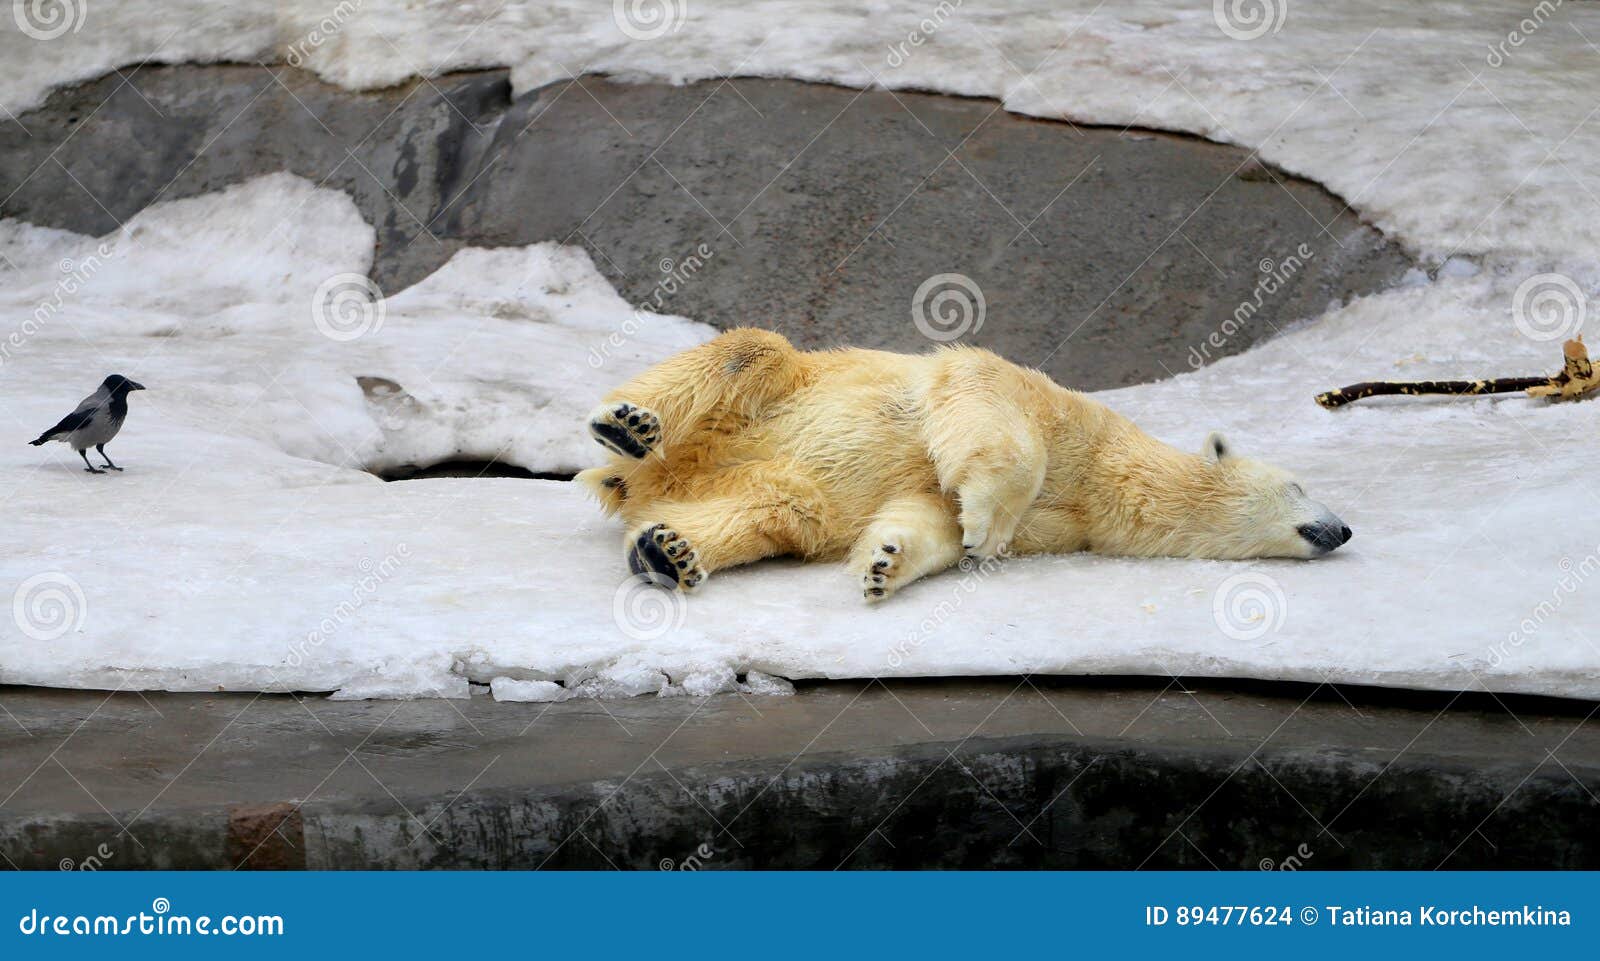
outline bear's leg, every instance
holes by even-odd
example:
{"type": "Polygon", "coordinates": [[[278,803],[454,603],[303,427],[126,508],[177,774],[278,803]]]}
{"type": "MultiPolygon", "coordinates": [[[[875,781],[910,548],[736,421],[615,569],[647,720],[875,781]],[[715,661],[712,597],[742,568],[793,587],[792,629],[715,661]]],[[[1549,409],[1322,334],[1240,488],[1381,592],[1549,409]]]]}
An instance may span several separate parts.
{"type": "Polygon", "coordinates": [[[848,569],[859,577],[864,598],[870,602],[883,600],[901,587],[929,574],[944,570],[962,557],[962,529],[945,499],[931,494],[920,494],[893,499],[881,509],[852,549],[848,569]]]}
{"type": "Polygon", "coordinates": [[[1043,487],[1047,462],[1045,438],[1023,405],[1032,402],[1021,370],[999,358],[978,352],[953,352],[948,356],[926,398],[923,434],[942,489],[958,493],[964,548],[983,559],[992,558],[1006,551],[1022,518],[1043,487]]]}
{"type": "Polygon", "coordinates": [[[604,513],[608,516],[617,514],[628,499],[628,470],[610,467],[590,468],[579,472],[573,480],[589,489],[599,502],[604,513]]]}
{"type": "Polygon", "coordinates": [[[820,551],[832,526],[827,521],[827,506],[818,489],[791,467],[762,463],[741,466],[710,477],[703,483],[708,495],[691,500],[658,500],[643,504],[624,501],[623,514],[632,522],[624,546],[630,571],[668,579],[672,585],[689,592],[700,586],[712,571],[785,554],[805,556],[820,551]]]}
{"type": "Polygon", "coordinates": [[[727,331],[707,343],[671,357],[611,392],[590,419],[591,434],[604,446],[624,456],[640,459],[655,449],[675,447],[700,430],[730,432],[759,417],[767,403],[792,393],[803,379],[802,354],[778,333],[750,328],[727,331]]]}

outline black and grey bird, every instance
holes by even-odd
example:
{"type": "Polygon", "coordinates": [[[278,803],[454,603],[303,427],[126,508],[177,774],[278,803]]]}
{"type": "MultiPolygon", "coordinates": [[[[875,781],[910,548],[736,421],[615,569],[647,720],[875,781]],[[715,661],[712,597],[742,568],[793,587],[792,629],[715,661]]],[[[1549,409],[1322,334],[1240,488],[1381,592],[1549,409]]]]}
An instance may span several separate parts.
{"type": "Polygon", "coordinates": [[[129,392],[146,388],[116,373],[107,377],[96,391],[81,402],[74,411],[30,443],[35,447],[53,440],[65,442],[79,453],[90,473],[104,473],[103,469],[95,467],[87,458],[86,449],[93,446],[105,461],[104,467],[118,472],[123,469],[113,464],[103,449],[119,432],[128,413],[127,398],[129,392]]]}

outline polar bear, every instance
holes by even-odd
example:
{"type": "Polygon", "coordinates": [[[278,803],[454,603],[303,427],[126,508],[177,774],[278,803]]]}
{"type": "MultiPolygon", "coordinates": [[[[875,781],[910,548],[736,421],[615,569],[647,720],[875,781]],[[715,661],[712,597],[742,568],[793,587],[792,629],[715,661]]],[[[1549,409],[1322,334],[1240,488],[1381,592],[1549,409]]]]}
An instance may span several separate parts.
{"type": "Polygon", "coordinates": [[[1281,469],[1235,456],[1219,433],[1207,437],[1199,455],[1181,452],[1146,435],[1128,420],[1092,399],[982,349],[955,346],[916,356],[860,348],[802,353],[779,334],[757,329],[735,329],[658,364],[611,393],[589,419],[589,431],[612,455],[610,464],[577,475],[607,511],[626,523],[625,554],[629,569],[685,591],[695,590],[716,570],[779,555],[847,562],[867,601],[880,601],[916,579],[952,566],[968,553],[984,559],[1010,554],[1092,552],[1121,555],[1223,558],[1318,557],[1350,540],[1350,529],[1281,469]]]}

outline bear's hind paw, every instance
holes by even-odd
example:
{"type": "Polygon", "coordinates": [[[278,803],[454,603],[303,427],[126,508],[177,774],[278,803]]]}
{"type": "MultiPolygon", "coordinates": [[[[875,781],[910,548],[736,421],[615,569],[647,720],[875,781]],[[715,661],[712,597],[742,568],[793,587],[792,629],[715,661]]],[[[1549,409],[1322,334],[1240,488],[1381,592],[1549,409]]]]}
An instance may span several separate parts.
{"type": "Polygon", "coordinates": [[[661,440],[661,424],[656,414],[645,408],[623,402],[602,405],[591,414],[588,425],[591,435],[603,446],[617,454],[636,459],[642,459],[650,453],[661,440]]]}
{"type": "Polygon", "coordinates": [[[703,583],[708,575],[698,563],[698,555],[687,540],[665,524],[656,523],[647,527],[636,536],[629,547],[627,561],[632,574],[642,575],[664,586],[674,587],[687,593],[694,591],[703,583]]]}

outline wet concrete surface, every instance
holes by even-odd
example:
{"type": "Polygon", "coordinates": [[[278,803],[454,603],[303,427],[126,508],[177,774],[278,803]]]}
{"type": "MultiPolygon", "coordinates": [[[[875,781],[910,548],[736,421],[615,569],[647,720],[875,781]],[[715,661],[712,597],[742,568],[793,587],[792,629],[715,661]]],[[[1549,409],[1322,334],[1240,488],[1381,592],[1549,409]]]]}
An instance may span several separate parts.
{"type": "Polygon", "coordinates": [[[244,868],[757,868],[1596,868],[1600,863],[1600,736],[1587,703],[1477,695],[1442,696],[1290,685],[1204,685],[1003,678],[954,681],[810,684],[791,698],[641,698],[542,705],[471,701],[333,702],[320,697],[77,692],[0,688],[0,852],[9,866],[244,868]]]}
{"type": "Polygon", "coordinates": [[[378,234],[373,278],[390,294],[422,278],[463,246],[506,246],[553,240],[582,246],[630,302],[726,327],[752,325],[779,330],[807,349],[845,345],[919,351],[933,343],[913,319],[918,290],[936,275],[959,274],[971,285],[933,284],[923,294],[925,329],[986,347],[1084,390],[1150,381],[1242,349],[1337,302],[1390,285],[1412,262],[1322,187],[1274,172],[1237,148],[1147,130],[1086,127],[1011,116],[993,101],[753,78],[674,85],[620,83],[593,75],[512,96],[504,70],[454,74],[382,91],[355,94],[282,66],[147,66],[56,92],[40,109],[0,124],[0,215],[92,234],[107,233],[152,202],[197,195],[282,169],[349,194],[378,234]]]}

